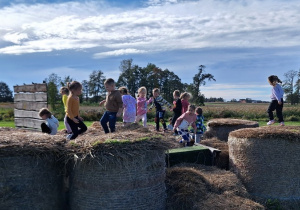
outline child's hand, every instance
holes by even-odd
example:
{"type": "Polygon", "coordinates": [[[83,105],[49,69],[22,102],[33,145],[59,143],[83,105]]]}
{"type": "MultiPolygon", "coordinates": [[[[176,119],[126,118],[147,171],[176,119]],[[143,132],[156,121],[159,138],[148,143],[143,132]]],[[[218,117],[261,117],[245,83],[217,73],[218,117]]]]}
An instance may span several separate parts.
{"type": "Polygon", "coordinates": [[[79,122],[79,120],[75,118],[74,117],[73,121],[78,124],[79,122]]]}
{"type": "Polygon", "coordinates": [[[81,117],[77,117],[82,121],[83,121],[85,120],[81,117]]]}
{"type": "Polygon", "coordinates": [[[280,101],[278,101],[278,104],[281,105],[283,103],[280,101]]]}
{"type": "Polygon", "coordinates": [[[102,100],[99,104],[99,106],[102,106],[106,101],[107,100],[102,100]]]}

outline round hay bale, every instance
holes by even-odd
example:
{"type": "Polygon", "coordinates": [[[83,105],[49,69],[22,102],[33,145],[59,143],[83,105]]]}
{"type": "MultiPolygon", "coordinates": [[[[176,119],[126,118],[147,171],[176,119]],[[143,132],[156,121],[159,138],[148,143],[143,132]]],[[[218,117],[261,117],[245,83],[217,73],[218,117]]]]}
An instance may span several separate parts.
{"type": "Polygon", "coordinates": [[[279,200],[282,206],[283,206],[287,209],[299,209],[300,205],[300,177],[299,175],[300,167],[299,163],[300,159],[299,153],[300,149],[300,126],[287,126],[283,127],[275,126],[270,127],[252,128],[238,130],[230,133],[228,142],[229,148],[230,166],[235,173],[239,176],[249,192],[257,199],[261,201],[265,201],[269,199],[274,200],[279,200]]]}
{"type": "Polygon", "coordinates": [[[159,137],[155,138],[148,138],[138,141],[132,141],[122,142],[112,141],[109,143],[93,143],[93,147],[81,154],[75,163],[70,179],[70,209],[151,209],[165,209],[165,201],[166,197],[165,184],[165,151],[168,145],[162,141],[159,137]]]}
{"type": "Polygon", "coordinates": [[[207,126],[207,131],[205,134],[206,137],[215,137],[222,141],[228,141],[228,136],[231,131],[237,130],[243,128],[250,128],[259,127],[259,126],[258,122],[246,120],[236,119],[224,118],[220,118],[218,119],[213,119],[208,121],[207,126]]]}
{"type": "Polygon", "coordinates": [[[63,142],[55,140],[53,139],[55,138],[45,134],[22,131],[1,129],[0,136],[0,203],[1,209],[43,209],[47,210],[58,209],[65,209],[65,198],[63,188],[63,177],[62,172],[63,164],[60,160],[60,149],[63,142]]]}
{"type": "Polygon", "coordinates": [[[242,184],[238,179],[235,174],[229,171],[221,170],[214,167],[205,166],[197,164],[187,164],[167,169],[166,183],[167,189],[167,210],[182,209],[188,209],[195,210],[202,209],[206,210],[217,209],[264,209],[263,206],[251,200],[249,195],[242,184]]]}

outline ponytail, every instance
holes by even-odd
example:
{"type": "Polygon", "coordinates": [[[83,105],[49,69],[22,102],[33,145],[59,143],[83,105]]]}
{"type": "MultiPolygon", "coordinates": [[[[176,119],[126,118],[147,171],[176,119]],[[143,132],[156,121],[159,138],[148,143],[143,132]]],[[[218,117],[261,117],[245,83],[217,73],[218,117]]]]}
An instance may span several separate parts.
{"type": "Polygon", "coordinates": [[[268,79],[270,82],[271,83],[278,82],[276,83],[281,83],[282,85],[282,81],[277,77],[279,76],[274,75],[272,75],[268,77],[268,79]]]}

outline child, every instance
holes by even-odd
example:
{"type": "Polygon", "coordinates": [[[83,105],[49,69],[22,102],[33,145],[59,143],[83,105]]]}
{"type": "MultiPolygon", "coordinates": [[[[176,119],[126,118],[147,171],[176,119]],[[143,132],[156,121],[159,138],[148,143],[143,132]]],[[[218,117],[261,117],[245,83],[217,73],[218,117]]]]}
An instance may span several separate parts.
{"type": "Polygon", "coordinates": [[[83,123],[83,119],[84,118],[80,117],[79,110],[79,103],[80,105],[79,96],[82,92],[82,84],[76,81],[67,84],[70,94],[68,97],[67,102],[67,121],[70,126],[72,133],[67,136],[67,140],[71,140],[77,138],[78,135],[84,133],[87,129],[86,125],[83,123]]]}
{"type": "Polygon", "coordinates": [[[137,103],[135,98],[128,94],[128,91],[126,87],[120,87],[119,90],[122,96],[123,108],[123,121],[124,125],[130,124],[134,122],[136,117],[136,103],[137,103]]]}
{"type": "Polygon", "coordinates": [[[271,98],[272,100],[267,111],[267,112],[269,116],[269,121],[267,124],[267,125],[271,125],[275,123],[274,117],[273,115],[273,111],[276,110],[276,114],[278,118],[279,122],[281,126],[284,126],[283,113],[282,115],[283,103],[283,98],[284,92],[282,88],[278,83],[282,83],[282,82],[276,75],[272,75],[268,77],[268,81],[271,86],[274,86],[272,87],[272,91],[271,98]]]}
{"type": "Polygon", "coordinates": [[[143,126],[146,127],[147,127],[147,107],[151,102],[152,104],[152,98],[151,98],[147,101],[146,97],[147,93],[147,91],[146,87],[141,87],[138,89],[137,106],[137,115],[135,121],[135,123],[138,123],[142,118],[143,126]]]}
{"type": "Polygon", "coordinates": [[[164,120],[165,108],[166,104],[171,110],[171,104],[169,103],[164,99],[160,95],[160,91],[158,88],[154,88],[152,92],[153,92],[153,103],[149,109],[150,111],[153,107],[153,105],[155,105],[156,111],[155,119],[156,127],[156,131],[159,131],[159,122],[161,122],[163,124],[164,132],[167,132],[167,128],[166,124],[164,120]]]}
{"type": "Polygon", "coordinates": [[[182,136],[182,141],[181,139],[179,143],[187,143],[187,146],[190,146],[190,137],[188,129],[189,126],[191,125],[194,129],[195,131],[197,128],[195,122],[196,121],[195,106],[193,105],[189,105],[187,112],[183,113],[176,121],[175,125],[174,126],[174,132],[177,128],[178,133],[182,136]]]}
{"type": "Polygon", "coordinates": [[[42,108],[39,112],[39,116],[44,120],[46,120],[46,123],[42,123],[41,126],[42,131],[43,133],[47,133],[51,135],[55,135],[59,126],[59,122],[58,121],[51,113],[47,108],[42,108]]]}
{"type": "Polygon", "coordinates": [[[182,105],[182,114],[186,112],[188,108],[189,104],[190,105],[188,101],[191,97],[191,95],[187,92],[185,92],[181,94],[180,97],[182,105]]]}
{"type": "Polygon", "coordinates": [[[195,112],[196,114],[196,128],[197,126],[196,134],[194,131],[195,137],[195,141],[196,143],[200,143],[201,139],[201,137],[206,130],[206,128],[204,124],[204,118],[202,114],[202,109],[199,107],[197,107],[195,112]]]}
{"type": "MultiPolygon", "coordinates": [[[[174,127],[176,120],[181,116],[182,112],[182,103],[180,98],[180,94],[179,90],[175,90],[173,93],[173,97],[175,100],[173,102],[174,106],[173,107],[173,112],[174,112],[172,120],[172,126],[174,127]]],[[[178,133],[176,129],[173,135],[178,135],[178,133]]]]}
{"type": "MultiPolygon", "coordinates": [[[[69,91],[67,87],[61,87],[60,92],[61,96],[62,94],[62,99],[65,110],[66,113],[67,111],[67,101],[69,93],[69,91]]],[[[64,119],[64,123],[66,130],[67,133],[70,134],[72,133],[71,127],[69,125],[67,121],[67,115],[65,115],[64,119]]]]}
{"type": "Polygon", "coordinates": [[[169,119],[169,123],[167,127],[168,130],[173,130],[173,127],[172,122],[173,118],[171,116],[169,119]]]}
{"type": "Polygon", "coordinates": [[[109,128],[108,130],[107,122],[109,122],[109,127],[111,132],[115,132],[115,130],[116,118],[121,116],[121,114],[123,110],[123,106],[122,97],[119,90],[115,90],[115,82],[112,78],[108,78],[110,79],[105,80],[104,85],[108,93],[106,97],[106,100],[101,101],[99,104],[100,106],[105,103],[105,106],[106,110],[101,119],[100,118],[100,123],[103,128],[105,133],[109,133],[109,128]]]}

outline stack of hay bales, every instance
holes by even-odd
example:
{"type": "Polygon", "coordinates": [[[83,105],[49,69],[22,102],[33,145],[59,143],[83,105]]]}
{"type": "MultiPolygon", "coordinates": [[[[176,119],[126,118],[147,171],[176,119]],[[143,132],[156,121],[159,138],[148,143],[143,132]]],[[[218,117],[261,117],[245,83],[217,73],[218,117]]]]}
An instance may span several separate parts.
{"type": "Polygon", "coordinates": [[[228,141],[229,146],[230,164],[235,173],[239,176],[250,194],[260,201],[265,201],[269,199],[280,201],[280,205],[286,209],[300,209],[300,178],[299,174],[300,168],[300,157],[299,153],[300,149],[300,126],[288,126],[282,127],[274,126],[272,127],[250,128],[231,132],[228,141]]]}
{"type": "Polygon", "coordinates": [[[184,209],[188,209],[192,210],[201,209],[205,210],[218,209],[264,209],[263,206],[249,199],[249,195],[242,184],[232,172],[227,171],[207,166],[190,164],[167,169],[167,175],[166,182],[168,195],[167,202],[167,210],[184,209]]]}
{"type": "Polygon", "coordinates": [[[96,141],[92,143],[92,147],[82,153],[77,160],[71,175],[70,184],[70,208],[73,209],[165,209],[165,200],[166,196],[165,187],[165,151],[167,148],[167,144],[163,142],[161,138],[157,137],[146,137],[139,141],[121,141],[113,140],[104,144],[96,141]]]}
{"type": "Polygon", "coordinates": [[[65,209],[65,198],[63,188],[63,162],[61,162],[63,139],[50,137],[48,135],[26,131],[21,132],[15,129],[0,128],[0,209],[65,209]]]}
{"type": "Polygon", "coordinates": [[[215,137],[222,141],[226,141],[228,140],[228,136],[231,131],[237,130],[243,128],[250,128],[259,127],[259,125],[257,122],[253,121],[237,119],[223,118],[218,118],[220,119],[215,119],[209,120],[209,122],[207,124],[207,131],[205,134],[205,136],[206,138],[215,137]]]}

